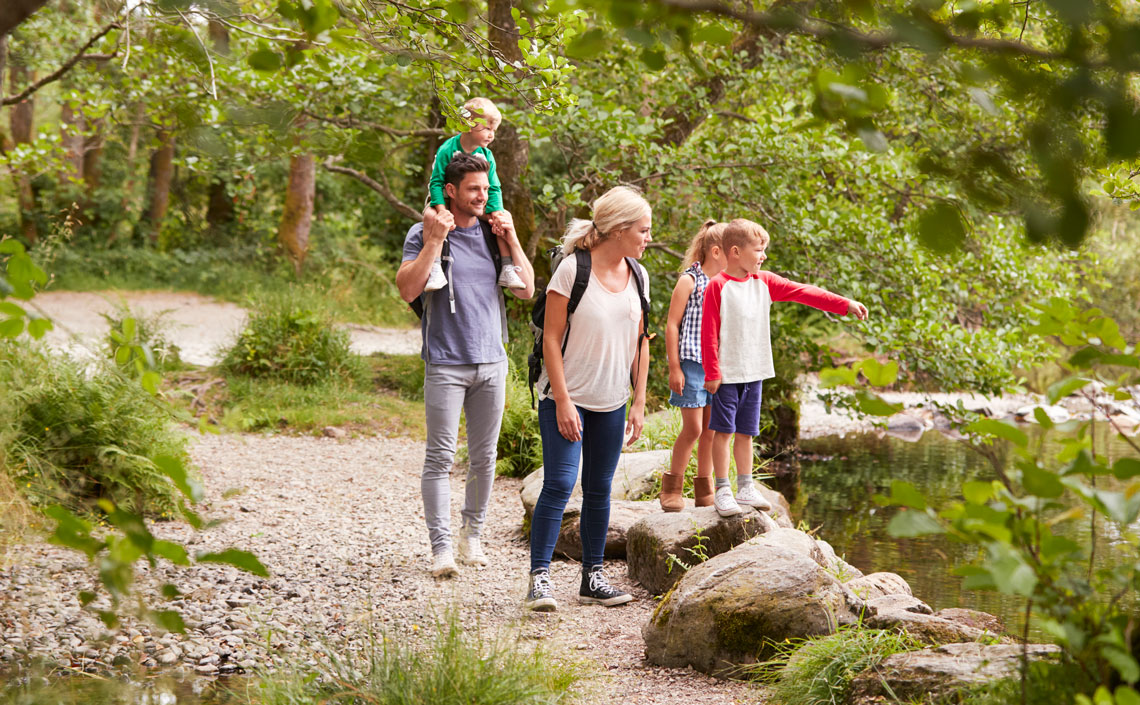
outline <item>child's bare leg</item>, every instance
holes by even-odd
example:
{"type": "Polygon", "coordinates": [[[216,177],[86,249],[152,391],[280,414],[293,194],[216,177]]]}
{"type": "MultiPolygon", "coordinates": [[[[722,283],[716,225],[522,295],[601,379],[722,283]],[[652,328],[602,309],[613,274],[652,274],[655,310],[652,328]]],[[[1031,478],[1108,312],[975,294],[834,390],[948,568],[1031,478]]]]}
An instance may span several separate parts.
{"type": "Polygon", "coordinates": [[[738,482],[738,489],[742,486],[741,482],[742,478],[747,478],[743,483],[751,485],[752,477],[753,454],[752,443],[752,437],[738,433],[734,435],[733,456],[736,466],[738,482]]]}
{"type": "Polygon", "coordinates": [[[713,446],[713,438],[716,433],[707,427],[711,416],[711,406],[706,406],[702,408],[701,425],[701,431],[697,445],[697,477],[706,477],[711,475],[713,471],[713,462],[712,458],[713,446]]]}
{"type": "Polygon", "coordinates": [[[718,481],[727,481],[729,476],[729,469],[730,447],[732,443],[733,434],[714,431],[712,441],[712,459],[715,476],[718,481]]]}
{"type": "Polygon", "coordinates": [[[686,408],[681,408],[682,428],[674,443],[670,469],[670,474],[683,476],[686,470],[694,448],[702,434],[702,408],[686,408]]]}

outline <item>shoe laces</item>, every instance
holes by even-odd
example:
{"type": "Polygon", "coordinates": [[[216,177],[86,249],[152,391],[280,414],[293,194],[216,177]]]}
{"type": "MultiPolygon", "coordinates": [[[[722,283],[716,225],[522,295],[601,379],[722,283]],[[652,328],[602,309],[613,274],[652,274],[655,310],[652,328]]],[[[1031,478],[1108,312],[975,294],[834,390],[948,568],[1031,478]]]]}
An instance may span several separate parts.
{"type": "Polygon", "coordinates": [[[543,571],[532,575],[533,584],[532,591],[534,595],[542,597],[550,596],[552,592],[550,581],[550,577],[548,572],[543,571]]]}
{"type": "Polygon", "coordinates": [[[614,591],[612,587],[609,583],[602,569],[598,568],[588,573],[589,585],[590,592],[604,592],[608,593],[614,591]]]}

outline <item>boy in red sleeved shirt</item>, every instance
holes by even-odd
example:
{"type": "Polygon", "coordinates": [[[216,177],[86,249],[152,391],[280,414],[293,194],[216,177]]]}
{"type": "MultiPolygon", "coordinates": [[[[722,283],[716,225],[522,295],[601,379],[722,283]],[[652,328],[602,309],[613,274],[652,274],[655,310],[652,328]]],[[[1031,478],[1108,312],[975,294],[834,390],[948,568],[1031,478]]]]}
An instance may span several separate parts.
{"type": "Polygon", "coordinates": [[[760,225],[745,219],[735,219],[724,230],[722,247],[727,257],[727,267],[709,281],[704,297],[701,336],[702,356],[705,373],[705,388],[713,395],[709,428],[714,433],[712,444],[716,488],[713,503],[721,517],[741,513],[740,504],[746,504],[766,512],[772,508],[752,484],[752,440],[759,432],[759,419],[763,379],[774,377],[770,338],[769,313],[773,301],[794,301],[840,315],[852,313],[860,320],[866,320],[867,310],[863,304],[811,285],[794,282],[761,269],[770,237],[760,225]],[[734,498],[728,473],[730,443],[736,461],[738,491],[734,498]]]}

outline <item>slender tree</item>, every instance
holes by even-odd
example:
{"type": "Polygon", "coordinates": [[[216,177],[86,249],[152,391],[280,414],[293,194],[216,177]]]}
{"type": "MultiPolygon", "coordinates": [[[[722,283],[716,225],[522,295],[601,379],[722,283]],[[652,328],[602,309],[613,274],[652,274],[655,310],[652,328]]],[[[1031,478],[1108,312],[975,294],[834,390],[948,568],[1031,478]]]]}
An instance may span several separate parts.
{"type": "MultiPolygon", "coordinates": [[[[315,195],[315,159],[312,153],[307,151],[292,155],[290,161],[289,178],[281,221],[278,230],[278,239],[294,267],[295,274],[300,277],[308,248],[315,195]]],[[[300,131],[306,122],[303,116],[295,122],[295,128],[299,131],[294,141],[299,148],[301,142],[300,131]]]]}
{"type": "MultiPolygon", "coordinates": [[[[16,183],[17,197],[20,214],[20,227],[22,239],[30,245],[38,242],[38,230],[35,218],[36,204],[36,193],[30,176],[17,171],[14,175],[16,183]]],[[[9,125],[13,144],[29,144],[32,140],[34,121],[34,99],[30,96],[22,101],[11,106],[9,113],[9,125]]],[[[20,91],[34,79],[34,73],[28,69],[18,52],[8,52],[9,83],[10,91],[14,94],[20,91]]]]}

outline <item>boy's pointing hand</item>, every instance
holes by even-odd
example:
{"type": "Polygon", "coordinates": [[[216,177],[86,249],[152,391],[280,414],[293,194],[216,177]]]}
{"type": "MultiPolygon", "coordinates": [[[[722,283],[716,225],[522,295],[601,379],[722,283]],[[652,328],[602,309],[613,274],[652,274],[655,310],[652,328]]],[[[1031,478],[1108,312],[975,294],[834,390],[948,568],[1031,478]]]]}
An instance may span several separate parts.
{"type": "Polygon", "coordinates": [[[849,306],[848,313],[855,316],[860,321],[868,319],[868,310],[864,304],[849,298],[849,306]]]}

